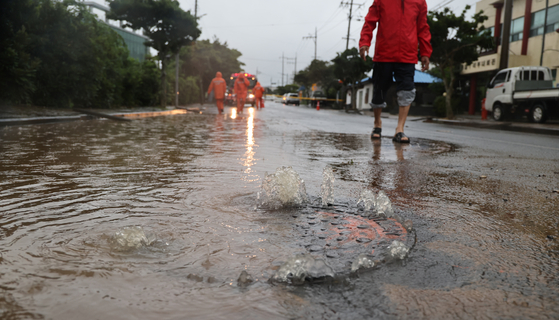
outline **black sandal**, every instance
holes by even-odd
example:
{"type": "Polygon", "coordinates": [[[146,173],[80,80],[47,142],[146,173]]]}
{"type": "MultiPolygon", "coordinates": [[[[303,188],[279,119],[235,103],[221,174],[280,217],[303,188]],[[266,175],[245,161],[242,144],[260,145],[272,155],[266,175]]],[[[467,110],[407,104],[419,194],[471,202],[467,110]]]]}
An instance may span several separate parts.
{"type": "Polygon", "coordinates": [[[381,136],[382,128],[374,128],[372,133],[371,134],[371,139],[381,139],[381,136]],[[374,136],[377,135],[379,136],[374,136]]]}
{"type": "Polygon", "coordinates": [[[402,143],[410,143],[410,141],[409,137],[408,137],[402,132],[398,132],[394,137],[392,140],[395,142],[402,143]],[[407,140],[401,140],[404,138],[408,138],[407,140]]]}

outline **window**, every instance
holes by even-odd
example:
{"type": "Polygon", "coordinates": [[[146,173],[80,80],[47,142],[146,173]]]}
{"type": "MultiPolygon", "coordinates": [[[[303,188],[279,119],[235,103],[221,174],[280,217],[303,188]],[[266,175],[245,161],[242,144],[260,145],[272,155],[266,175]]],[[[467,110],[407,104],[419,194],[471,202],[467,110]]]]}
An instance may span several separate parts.
{"type": "Polygon", "coordinates": [[[511,30],[510,41],[512,42],[522,40],[523,36],[524,17],[520,17],[512,21],[511,26],[511,30]]]}
{"type": "MultiPolygon", "coordinates": [[[[549,33],[554,32],[559,28],[559,5],[548,8],[547,15],[547,20],[544,24],[545,16],[545,10],[537,11],[539,12],[532,13],[532,18],[530,30],[530,37],[541,35],[545,32],[545,33],[549,33]]],[[[511,30],[511,34],[513,33],[511,30]]]]}
{"type": "Polygon", "coordinates": [[[506,72],[502,72],[496,75],[491,84],[491,87],[495,87],[497,85],[505,82],[509,73],[508,71],[506,72]]]}
{"type": "Polygon", "coordinates": [[[555,5],[557,6],[550,7],[548,8],[547,19],[545,27],[545,31],[546,33],[555,32],[555,30],[559,28],[559,5],[555,5]]]}
{"type": "Polygon", "coordinates": [[[539,80],[544,80],[544,72],[541,70],[524,70],[521,72],[519,72],[522,81],[523,80],[530,80],[534,81],[539,80]]]}
{"type": "Polygon", "coordinates": [[[542,10],[531,14],[533,15],[531,17],[530,38],[531,37],[539,35],[542,35],[544,30],[545,10],[542,10]]]}

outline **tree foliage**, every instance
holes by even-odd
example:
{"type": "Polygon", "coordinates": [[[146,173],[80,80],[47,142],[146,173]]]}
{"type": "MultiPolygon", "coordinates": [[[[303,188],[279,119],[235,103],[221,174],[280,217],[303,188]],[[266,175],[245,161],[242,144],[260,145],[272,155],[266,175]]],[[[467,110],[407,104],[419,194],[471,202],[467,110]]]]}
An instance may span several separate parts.
{"type": "MultiPolygon", "coordinates": [[[[336,57],[332,61],[334,64],[334,75],[347,87],[355,87],[357,82],[366,77],[367,77],[366,72],[369,72],[373,67],[373,63],[371,58],[367,56],[365,61],[360,57],[358,49],[354,47],[346,50],[342,53],[338,53],[336,57]]],[[[352,109],[356,109],[356,95],[352,93],[352,109]]]]}
{"type": "MultiPolygon", "coordinates": [[[[222,43],[216,37],[213,41],[207,40],[199,40],[181,49],[179,58],[180,62],[179,69],[179,103],[184,104],[199,102],[201,97],[218,71],[221,72],[227,82],[230,74],[240,72],[244,64],[238,60],[242,54],[237,49],[229,48],[227,42],[222,43]]],[[[170,75],[170,82],[169,86],[174,88],[175,70],[175,61],[172,60],[168,67],[167,71],[170,75]]],[[[168,94],[168,102],[174,102],[174,94],[168,94]]],[[[174,90],[169,91],[174,93],[174,90]]]]}
{"type": "Polygon", "coordinates": [[[148,45],[158,51],[158,57],[162,61],[161,78],[161,87],[163,91],[161,95],[161,105],[164,106],[166,101],[166,69],[168,61],[171,55],[179,53],[181,47],[188,45],[198,38],[202,32],[197,27],[196,19],[190,13],[190,11],[186,12],[180,8],[178,1],[174,0],[109,0],[111,10],[107,16],[110,19],[125,21],[124,27],[129,27],[135,30],[141,29],[145,36],[149,37],[148,45]]]}
{"type": "MultiPolygon", "coordinates": [[[[335,65],[327,61],[317,60],[313,60],[310,65],[296,74],[294,80],[298,84],[305,86],[308,95],[308,91],[311,87],[315,83],[321,86],[324,92],[329,95],[339,89],[340,85],[337,78],[334,73],[335,65]]],[[[328,98],[335,98],[335,92],[333,96],[328,96],[328,98]]]]}
{"type": "Polygon", "coordinates": [[[16,103],[31,103],[44,106],[69,107],[75,106],[88,107],[109,107],[126,103],[139,104],[152,100],[148,96],[155,91],[145,87],[141,89],[142,83],[150,83],[154,73],[149,71],[150,61],[142,64],[128,57],[128,50],[121,37],[109,27],[95,18],[83,5],[72,0],[59,1],[47,0],[9,0],[2,11],[2,21],[0,25],[2,35],[0,59],[0,84],[3,88],[0,92],[0,99],[16,103]],[[135,82],[128,77],[133,74],[143,80],[135,82]]]}
{"type": "Polygon", "coordinates": [[[430,27],[432,38],[431,42],[434,49],[430,60],[438,70],[438,74],[442,77],[446,92],[446,110],[447,118],[454,119],[454,113],[452,107],[452,97],[454,93],[455,82],[460,72],[460,67],[463,63],[469,64],[478,59],[480,50],[489,49],[494,48],[493,38],[488,31],[483,27],[482,23],[489,18],[483,15],[483,11],[478,12],[473,16],[471,21],[467,21],[465,17],[466,12],[471,8],[467,5],[458,17],[448,8],[438,12],[429,12],[428,17],[428,23],[430,27]]]}

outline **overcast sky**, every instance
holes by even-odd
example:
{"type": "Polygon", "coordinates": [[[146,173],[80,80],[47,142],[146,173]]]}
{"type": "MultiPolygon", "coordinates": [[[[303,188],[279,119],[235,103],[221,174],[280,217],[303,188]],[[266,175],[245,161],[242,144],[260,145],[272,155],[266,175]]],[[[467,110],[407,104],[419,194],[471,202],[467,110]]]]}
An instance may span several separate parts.
{"type": "MultiPolygon", "coordinates": [[[[222,42],[227,42],[229,47],[239,50],[242,54],[239,60],[245,63],[244,71],[255,74],[258,70],[258,77],[263,86],[282,85],[282,53],[286,59],[283,60],[284,84],[291,83],[295,69],[300,70],[308,66],[314,57],[315,48],[314,35],[317,28],[317,58],[321,60],[332,60],[338,52],[343,52],[346,48],[346,40],[348,25],[349,5],[341,6],[342,0],[283,0],[279,1],[265,0],[198,0],[198,12],[200,28],[202,32],[201,39],[212,39],[216,37],[222,42]]],[[[365,16],[373,0],[354,0],[353,17],[351,24],[349,47],[356,47],[365,16]]],[[[472,8],[467,15],[472,16],[477,0],[427,0],[429,10],[443,4],[458,14],[469,4],[472,8]]],[[[194,15],[195,0],[178,0],[183,10],[190,11],[194,15]]],[[[94,1],[106,4],[103,0],[94,1]]],[[[352,0],[344,0],[345,4],[352,0]]]]}

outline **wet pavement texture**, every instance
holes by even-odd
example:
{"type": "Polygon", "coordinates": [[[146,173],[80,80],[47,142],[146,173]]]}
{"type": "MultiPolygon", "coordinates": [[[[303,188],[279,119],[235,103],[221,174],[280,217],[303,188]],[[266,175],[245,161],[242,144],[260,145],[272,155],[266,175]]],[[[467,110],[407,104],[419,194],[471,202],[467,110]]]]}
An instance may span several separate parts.
{"type": "Polygon", "coordinates": [[[218,115],[211,106],[200,113],[141,119],[123,123],[101,120],[0,128],[0,319],[139,319],[202,319],[359,319],[555,319],[559,317],[558,289],[559,219],[559,138],[547,136],[452,127],[409,121],[405,132],[413,139],[410,145],[394,144],[390,138],[396,121],[384,119],[382,140],[370,141],[372,118],[335,111],[286,106],[269,102],[264,110],[218,115]],[[334,167],[336,205],[324,209],[313,205],[269,211],[257,206],[257,195],[265,175],[282,166],[292,166],[304,180],[311,199],[319,196],[324,166],[334,167]],[[325,258],[340,275],[331,281],[293,285],[269,281],[282,263],[300,252],[325,258]],[[413,221],[413,232],[407,234],[398,222],[362,218],[355,203],[364,188],[387,193],[400,219],[413,221]],[[373,269],[346,272],[357,253],[383,251],[386,239],[399,237],[413,247],[404,260],[377,264],[373,269]],[[130,226],[139,226],[157,238],[151,245],[125,251],[114,249],[114,233],[130,226]],[[239,286],[237,280],[244,270],[255,280],[248,286],[239,286]],[[383,230],[366,233],[380,224],[383,230]]]}

